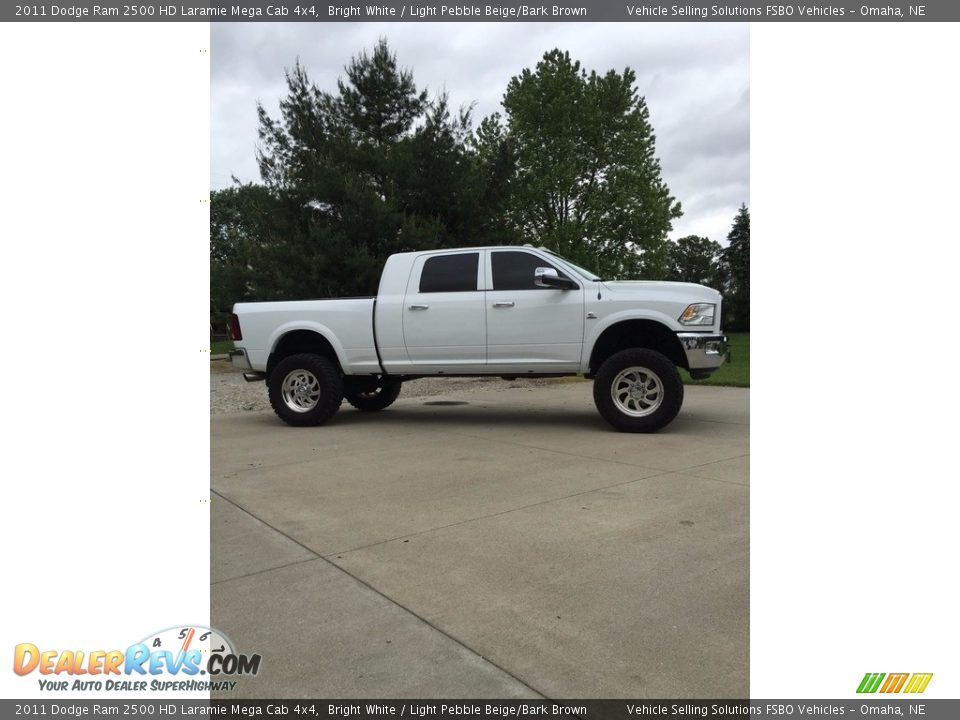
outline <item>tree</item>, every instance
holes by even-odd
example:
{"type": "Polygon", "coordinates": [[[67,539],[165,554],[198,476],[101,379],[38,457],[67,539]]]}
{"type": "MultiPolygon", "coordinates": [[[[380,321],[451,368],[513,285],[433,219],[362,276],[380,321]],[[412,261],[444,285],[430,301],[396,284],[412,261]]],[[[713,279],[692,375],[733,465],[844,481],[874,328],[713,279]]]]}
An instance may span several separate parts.
{"type": "Polygon", "coordinates": [[[712,287],[719,287],[718,266],[722,250],[719,244],[704,237],[691,235],[679,239],[670,245],[670,258],[667,278],[671,280],[701,284],[712,287]]]}
{"type": "Polygon", "coordinates": [[[381,37],[371,55],[364,51],[357,57],[353,58],[346,68],[347,81],[338,80],[339,97],[334,102],[337,118],[343,123],[343,127],[354,133],[361,145],[368,144],[378,147],[395,144],[403,138],[428,107],[427,92],[418,92],[411,71],[399,68],[395,54],[391,53],[386,40],[381,37]]]}
{"type": "Polygon", "coordinates": [[[211,193],[210,218],[210,254],[211,322],[214,327],[222,327],[233,303],[254,298],[265,292],[265,280],[255,269],[262,267],[261,257],[274,236],[271,230],[276,215],[276,199],[266,187],[252,184],[239,185],[211,193]]]}
{"type": "Polygon", "coordinates": [[[485,203],[498,197],[484,192],[486,169],[477,152],[469,146],[472,133],[469,109],[452,112],[445,92],[430,100],[426,92],[418,90],[411,71],[401,68],[385,40],[380,40],[372,52],[362,52],[345,67],[345,77],[338,81],[336,93],[325,92],[312,83],[299,62],[286,76],[288,93],[280,102],[280,118],[273,118],[259,105],[260,136],[259,164],[264,183],[275,194],[288,217],[289,233],[280,250],[299,279],[287,283],[282,291],[303,296],[375,293],[382,265],[389,254],[402,251],[489,243],[504,226],[500,209],[485,203]]]}
{"type": "Polygon", "coordinates": [[[730,330],[749,331],[750,319],[750,215],[745,203],[739,210],[727,238],[728,244],[722,254],[722,266],[724,278],[725,310],[725,327],[730,330]]]}
{"type": "Polygon", "coordinates": [[[603,75],[586,71],[565,52],[556,49],[546,53],[533,71],[526,69],[510,80],[503,100],[504,120],[495,115],[485,120],[477,134],[478,155],[490,164],[507,160],[511,165],[506,215],[512,230],[522,237],[552,249],[607,276],[637,276],[662,277],[668,266],[667,234],[673,220],[681,215],[680,204],[672,197],[661,176],[661,167],[655,155],[655,139],[646,104],[635,87],[636,74],[628,67],[621,74],[612,70],[603,75]]]}

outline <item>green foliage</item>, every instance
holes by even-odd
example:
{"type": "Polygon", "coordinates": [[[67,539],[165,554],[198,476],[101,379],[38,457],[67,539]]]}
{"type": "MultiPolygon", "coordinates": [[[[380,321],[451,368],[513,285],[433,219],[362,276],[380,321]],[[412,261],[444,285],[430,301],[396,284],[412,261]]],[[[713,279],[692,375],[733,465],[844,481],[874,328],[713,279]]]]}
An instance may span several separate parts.
{"type": "Polygon", "coordinates": [[[370,144],[378,147],[396,143],[406,135],[428,106],[427,92],[418,93],[410,71],[398,67],[395,54],[391,54],[385,39],[380,39],[372,55],[364,51],[346,66],[347,82],[338,79],[339,97],[334,100],[338,118],[347,132],[352,132],[361,145],[370,144]]]}
{"type": "Polygon", "coordinates": [[[724,327],[733,330],[748,331],[750,326],[750,215],[746,206],[742,205],[735,219],[728,237],[728,247],[723,250],[721,267],[723,277],[725,301],[724,308],[724,327]]]}
{"type": "Polygon", "coordinates": [[[211,193],[210,224],[211,322],[214,328],[221,329],[225,322],[225,316],[234,302],[255,298],[265,291],[263,273],[251,273],[251,268],[259,265],[259,260],[272,244],[283,242],[274,232],[279,214],[275,197],[267,188],[258,185],[246,184],[211,193]]]}
{"type": "Polygon", "coordinates": [[[603,75],[586,71],[565,52],[556,49],[546,53],[533,71],[526,69],[510,81],[502,103],[506,114],[504,124],[497,115],[487,119],[477,135],[480,157],[512,160],[506,216],[513,228],[528,241],[548,247],[608,277],[664,277],[668,262],[667,232],[682,210],[661,178],[661,167],[655,156],[655,139],[646,104],[635,87],[636,74],[628,67],[621,74],[612,70],[603,75]]]}
{"type": "Polygon", "coordinates": [[[315,86],[299,62],[287,75],[288,94],[280,103],[280,118],[272,118],[259,106],[261,148],[258,157],[263,181],[283,207],[288,219],[284,246],[252,271],[258,273],[284,272],[298,275],[284,284],[272,283],[269,288],[275,297],[362,295],[375,293],[383,263],[391,253],[438,247],[452,247],[499,242],[506,236],[497,194],[482,191],[490,174],[484,163],[470,147],[471,121],[469,110],[451,111],[445,93],[430,100],[425,92],[418,91],[410,71],[400,68],[384,39],[369,53],[363,52],[349,63],[334,95],[315,86]]]}
{"type": "Polygon", "coordinates": [[[715,288],[720,288],[720,280],[718,266],[722,252],[721,246],[705,237],[691,235],[682,238],[670,244],[669,253],[669,265],[666,279],[700,284],[715,288]]]}

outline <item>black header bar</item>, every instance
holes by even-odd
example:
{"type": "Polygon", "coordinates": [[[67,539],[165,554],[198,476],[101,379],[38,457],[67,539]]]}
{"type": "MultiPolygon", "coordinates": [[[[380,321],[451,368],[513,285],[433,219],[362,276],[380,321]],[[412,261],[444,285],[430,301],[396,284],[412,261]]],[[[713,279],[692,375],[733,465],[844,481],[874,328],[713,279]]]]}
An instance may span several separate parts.
{"type": "Polygon", "coordinates": [[[542,4],[514,0],[401,2],[394,0],[315,2],[308,0],[240,0],[236,2],[117,2],[113,0],[64,0],[64,2],[0,3],[0,21],[106,22],[361,22],[525,22],[530,21],[579,22],[936,22],[960,20],[960,4],[953,0],[928,0],[916,3],[830,2],[775,3],[752,0],[725,2],[694,0],[676,3],[635,0],[551,0],[542,4]]]}

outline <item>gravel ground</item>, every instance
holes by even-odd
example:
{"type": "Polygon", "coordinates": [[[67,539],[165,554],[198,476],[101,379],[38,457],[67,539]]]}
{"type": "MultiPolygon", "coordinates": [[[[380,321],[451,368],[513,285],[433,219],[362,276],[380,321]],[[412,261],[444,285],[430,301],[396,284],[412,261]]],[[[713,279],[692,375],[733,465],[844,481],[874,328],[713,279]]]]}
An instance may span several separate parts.
{"type": "MultiPolygon", "coordinates": [[[[211,362],[210,397],[210,415],[265,411],[271,410],[267,396],[265,384],[261,382],[247,383],[240,372],[233,371],[229,363],[217,360],[211,362]]],[[[575,380],[574,378],[517,380],[508,382],[495,378],[424,378],[404,383],[400,398],[441,396],[453,393],[476,392],[481,390],[500,391],[521,388],[532,388],[555,382],[575,380]]]]}

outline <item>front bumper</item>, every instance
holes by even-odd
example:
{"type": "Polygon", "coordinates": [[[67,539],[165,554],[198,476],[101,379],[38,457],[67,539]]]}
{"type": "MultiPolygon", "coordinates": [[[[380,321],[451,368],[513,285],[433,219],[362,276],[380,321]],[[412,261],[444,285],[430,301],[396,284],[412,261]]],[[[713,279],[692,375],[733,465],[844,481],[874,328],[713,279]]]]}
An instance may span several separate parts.
{"type": "Polygon", "coordinates": [[[679,332],[677,336],[686,355],[688,368],[692,376],[699,378],[707,377],[729,359],[729,353],[726,336],[719,334],[704,334],[679,332]]]}

